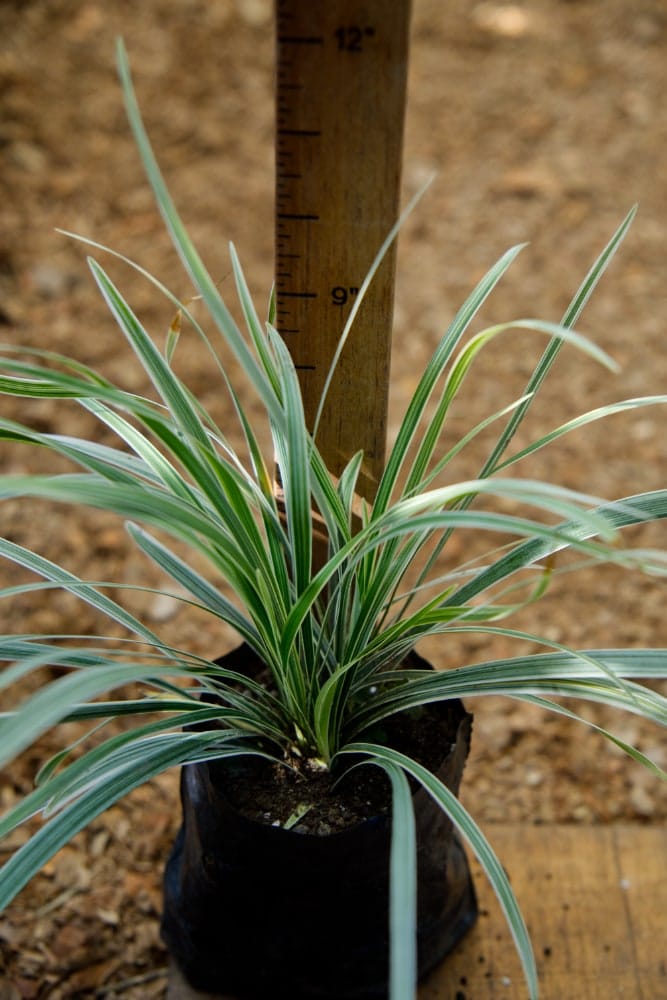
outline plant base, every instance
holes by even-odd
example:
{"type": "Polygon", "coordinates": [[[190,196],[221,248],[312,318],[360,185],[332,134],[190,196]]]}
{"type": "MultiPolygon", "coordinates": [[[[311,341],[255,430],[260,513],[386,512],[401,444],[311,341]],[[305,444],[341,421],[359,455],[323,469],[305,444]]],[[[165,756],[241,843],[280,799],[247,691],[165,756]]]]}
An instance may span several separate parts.
{"type": "MultiPolygon", "coordinates": [[[[181,785],[183,822],[166,869],[162,935],[186,983],[207,995],[255,1000],[269,996],[287,996],[295,1000],[381,1000],[388,994],[388,877],[391,822],[386,814],[376,815],[342,831],[323,836],[270,826],[249,819],[230,804],[226,793],[227,765],[214,762],[183,767],[181,785]]],[[[433,969],[474,923],[478,909],[465,854],[449,820],[424,791],[414,795],[418,840],[418,954],[420,979],[433,969]]],[[[457,793],[469,747],[471,719],[459,702],[443,706],[442,746],[449,749],[437,773],[457,793]]],[[[226,664],[238,670],[245,651],[233,652],[226,664]]],[[[197,994],[172,992],[169,1000],[195,1000],[197,994]]],[[[409,666],[427,666],[415,656],[409,666]]]]}

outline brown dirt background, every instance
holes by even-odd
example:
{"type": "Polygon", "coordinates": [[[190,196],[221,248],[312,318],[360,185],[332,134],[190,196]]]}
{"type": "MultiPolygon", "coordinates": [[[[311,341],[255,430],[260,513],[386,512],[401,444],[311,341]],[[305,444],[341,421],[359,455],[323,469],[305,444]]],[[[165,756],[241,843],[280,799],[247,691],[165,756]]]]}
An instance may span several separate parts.
{"type": "MultiPolygon", "coordinates": [[[[517,5],[415,0],[403,186],[408,196],[434,171],[438,178],[400,237],[391,417],[393,427],[423,365],[468,289],[510,244],[531,242],[483,312],[486,323],[529,315],[557,320],[592,261],[633,203],[640,202],[640,216],[579,326],[622,363],[621,375],[612,376],[573,350],[565,350],[530,420],[536,434],[592,406],[630,396],[664,392],[667,379],[666,293],[667,15],[662,0],[541,0],[517,5]]],[[[173,194],[207,262],[232,297],[226,241],[234,240],[259,303],[265,301],[272,278],[273,145],[272,110],[273,35],[270,0],[79,0],[5,0],[0,9],[0,334],[12,343],[27,342],[74,355],[140,389],[119,334],[92,285],[81,248],[54,232],[56,225],[94,238],[137,259],[183,297],[190,293],[157,217],[126,127],[114,67],[114,37],[126,38],[145,117],[173,194]]],[[[0,919],[0,998],[157,997],[164,994],[166,959],[158,937],[161,868],[178,823],[177,774],[169,774],[135,793],[64,849],[0,919]]],[[[474,748],[467,770],[464,802],[483,821],[603,823],[618,821],[665,822],[665,789],[593,733],[529,708],[491,700],[476,705],[474,748]]],[[[667,646],[663,591],[657,579],[598,570],[556,580],[549,596],[515,622],[573,646],[667,646]]],[[[522,472],[609,497],[665,486],[665,412],[654,407],[592,426],[533,458],[522,472]]],[[[122,527],[108,517],[20,503],[3,505],[2,532],[87,576],[159,583],[128,546],[122,527]]],[[[500,341],[478,362],[474,381],[452,418],[452,435],[519,394],[543,343],[518,336],[500,341]]],[[[94,631],[94,615],[66,596],[29,596],[2,610],[3,627],[21,631],[94,631]]],[[[129,593],[128,603],[175,643],[215,655],[233,643],[231,635],[209,632],[163,599],[129,593]]],[[[174,310],[145,283],[107,259],[108,267],[150,330],[163,337],[174,310]]],[[[583,708],[586,717],[607,725],[667,765],[665,741],[656,728],[599,709],[583,708]]],[[[2,403],[8,416],[29,418],[47,430],[89,431],[84,418],[60,404],[2,403]]],[[[195,390],[224,422],[226,401],[211,380],[205,353],[182,344],[181,367],[195,390]]],[[[423,652],[441,666],[512,653],[503,641],[431,643],[423,652]]],[[[26,789],[36,766],[53,746],[47,740],[1,778],[0,795],[5,806],[26,789]]],[[[1,457],[6,469],[46,468],[46,459],[16,450],[1,457]]],[[[637,544],[664,545],[664,528],[634,533],[637,544]]],[[[483,451],[474,448],[456,471],[473,476],[483,451]]]]}

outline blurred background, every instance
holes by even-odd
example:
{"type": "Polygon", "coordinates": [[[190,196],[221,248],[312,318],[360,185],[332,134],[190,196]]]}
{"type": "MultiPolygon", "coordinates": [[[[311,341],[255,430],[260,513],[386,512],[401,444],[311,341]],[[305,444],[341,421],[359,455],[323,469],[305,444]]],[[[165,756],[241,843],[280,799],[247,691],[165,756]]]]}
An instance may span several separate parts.
{"type": "MultiPolygon", "coordinates": [[[[667,106],[667,11],[662,0],[534,0],[520,4],[414,0],[403,184],[406,199],[434,172],[436,180],[400,235],[390,423],[393,432],[424,365],[461,302],[482,275],[511,244],[529,242],[475,325],[531,316],[557,321],[595,258],[632,205],[639,202],[638,219],[578,326],[621,363],[616,377],[571,348],[563,350],[521,442],[605,401],[667,391],[667,106]]],[[[56,226],[90,237],[135,259],[186,300],[192,293],[161,226],[126,125],[114,63],[115,37],[126,41],[143,113],[172,194],[210,270],[233,306],[228,241],[235,242],[260,311],[267,300],[273,273],[273,25],[271,0],[4,0],[0,7],[0,338],[72,355],[138,391],[144,384],[87,271],[85,249],[55,232],[56,226]]],[[[110,813],[63,854],[0,922],[0,950],[17,996],[72,996],[112,977],[146,975],[164,960],[157,937],[160,867],[177,824],[177,775],[167,775],[110,813]],[[60,918],[50,903],[72,887],[79,920],[60,918]]],[[[491,701],[470,707],[477,716],[463,800],[479,819],[545,822],[665,821],[665,790],[598,737],[524,707],[491,701]]],[[[605,570],[556,579],[548,598],[514,623],[572,646],[667,645],[663,587],[659,580],[605,570]]],[[[664,486],[667,454],[666,413],[655,407],[593,425],[535,456],[517,471],[610,498],[664,486]]],[[[2,533],[89,578],[160,584],[131,550],[121,524],[97,514],[5,502],[0,515],[2,533]]],[[[502,337],[480,357],[450,421],[444,446],[489,413],[520,395],[545,342],[524,334],[502,337]]],[[[91,632],[100,624],[70,596],[32,594],[0,610],[3,628],[16,631],[91,632]]],[[[127,603],[174,643],[214,656],[235,642],[228,632],[206,632],[172,600],[128,592],[127,603]]],[[[173,307],[133,272],[98,254],[148,328],[161,343],[173,317],[173,307]]],[[[229,421],[229,405],[199,345],[183,336],[177,352],[179,371],[223,425],[229,421]]],[[[4,415],[33,421],[41,430],[93,433],[93,424],[66,404],[3,402],[4,415]]],[[[431,643],[422,651],[441,667],[512,654],[508,643],[458,639],[431,643]]],[[[581,714],[607,725],[667,766],[661,734],[647,725],[584,707],[581,714]]],[[[3,777],[0,793],[8,804],[30,781],[40,750],[3,777]]],[[[2,450],[2,467],[13,471],[55,467],[53,461],[20,449],[2,450]]],[[[474,476],[488,447],[482,439],[458,463],[456,475],[474,476]]],[[[664,527],[634,533],[634,543],[665,546],[664,527]]],[[[160,983],[150,979],[123,996],[159,996],[160,983]]]]}

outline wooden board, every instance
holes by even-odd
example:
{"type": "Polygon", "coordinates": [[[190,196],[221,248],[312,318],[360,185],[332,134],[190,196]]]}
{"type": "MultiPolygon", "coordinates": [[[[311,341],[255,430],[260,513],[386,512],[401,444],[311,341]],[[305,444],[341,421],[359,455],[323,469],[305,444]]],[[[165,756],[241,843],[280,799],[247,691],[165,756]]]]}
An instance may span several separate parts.
{"type": "MultiPolygon", "coordinates": [[[[485,831],[508,872],[531,932],[540,978],[540,1000],[667,1000],[667,829],[622,824],[607,827],[487,825],[485,831]]],[[[472,865],[482,913],[477,924],[457,950],[429,978],[419,990],[419,1000],[525,1000],[528,995],[514,947],[498,905],[477,864],[472,865]]],[[[221,1000],[186,988],[173,973],[167,1000],[221,1000]]]]}
{"type": "MultiPolygon", "coordinates": [[[[306,0],[278,0],[276,7],[276,290],[277,326],[289,348],[299,374],[307,424],[312,431],[328,372],[344,327],[366,274],[398,216],[402,142],[406,92],[410,0],[338,0],[321,4],[306,0]]],[[[329,470],[338,475],[357,450],[366,453],[358,487],[360,494],[371,500],[384,465],[395,262],[395,244],[386,256],[361,305],[328,392],[316,439],[329,470]]]]}
{"type": "MultiPolygon", "coordinates": [[[[540,980],[540,1000],[667,1000],[667,830],[658,827],[622,826],[601,827],[492,825],[484,829],[508,873],[528,925],[535,951],[540,980]]],[[[473,873],[482,911],[477,924],[465,940],[419,990],[419,1000],[524,1000],[529,996],[516,953],[497,901],[474,862],[473,873]]]]}

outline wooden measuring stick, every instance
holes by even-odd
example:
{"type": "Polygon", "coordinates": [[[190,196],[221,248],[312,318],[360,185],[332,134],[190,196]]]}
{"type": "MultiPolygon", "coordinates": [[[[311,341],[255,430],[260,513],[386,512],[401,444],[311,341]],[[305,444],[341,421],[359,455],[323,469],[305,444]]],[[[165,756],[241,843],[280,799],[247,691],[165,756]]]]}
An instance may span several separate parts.
{"type": "MultiPolygon", "coordinates": [[[[276,159],[276,283],[277,324],[298,369],[308,426],[312,430],[327,375],[344,325],[370,265],[398,216],[403,127],[405,107],[410,0],[277,0],[276,159]]],[[[316,440],[329,470],[338,475],[355,452],[365,451],[358,492],[369,500],[373,497],[384,465],[395,264],[395,250],[392,246],[375,277],[358,313],[330,388],[316,440]]]]}

